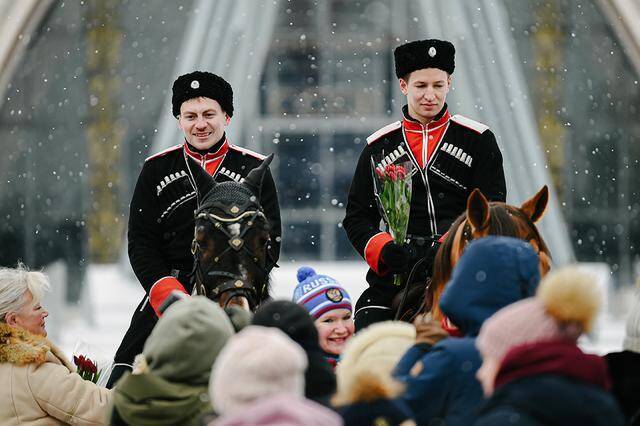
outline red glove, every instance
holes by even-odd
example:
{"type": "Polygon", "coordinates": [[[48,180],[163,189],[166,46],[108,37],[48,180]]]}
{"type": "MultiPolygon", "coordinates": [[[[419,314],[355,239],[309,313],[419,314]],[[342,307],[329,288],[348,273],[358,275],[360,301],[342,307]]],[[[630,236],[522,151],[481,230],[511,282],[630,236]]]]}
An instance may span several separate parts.
{"type": "Polygon", "coordinates": [[[157,316],[161,317],[162,314],[159,309],[167,297],[175,290],[188,294],[184,287],[174,276],[166,276],[155,282],[149,292],[149,302],[157,316]]]}

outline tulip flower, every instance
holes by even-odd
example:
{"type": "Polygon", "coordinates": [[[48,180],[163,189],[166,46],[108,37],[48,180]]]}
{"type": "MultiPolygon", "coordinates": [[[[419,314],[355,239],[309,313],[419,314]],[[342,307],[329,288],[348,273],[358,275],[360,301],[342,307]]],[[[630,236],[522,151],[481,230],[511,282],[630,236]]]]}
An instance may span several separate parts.
{"type": "Polygon", "coordinates": [[[101,370],[99,372],[97,365],[94,361],[89,358],[82,355],[77,356],[73,355],[73,361],[77,368],[76,372],[80,375],[83,379],[92,381],[93,383],[97,382],[100,376],[101,370]]]}
{"type": "MultiPolygon", "coordinates": [[[[381,161],[376,163],[372,162],[375,171],[374,175],[378,185],[374,186],[379,207],[388,230],[396,243],[403,244],[406,236],[409,217],[412,187],[411,171],[413,166],[410,160],[400,164],[390,164],[383,166],[381,161]],[[374,164],[378,164],[377,168],[374,164]]],[[[394,278],[394,284],[398,285],[402,285],[402,276],[397,274],[394,278]]]]}

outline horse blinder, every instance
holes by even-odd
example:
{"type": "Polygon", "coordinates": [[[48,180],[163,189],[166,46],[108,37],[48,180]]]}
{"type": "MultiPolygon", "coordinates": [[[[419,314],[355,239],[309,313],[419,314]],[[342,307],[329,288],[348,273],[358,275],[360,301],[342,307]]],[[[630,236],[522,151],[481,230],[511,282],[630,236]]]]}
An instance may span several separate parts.
{"type": "MultiPolygon", "coordinates": [[[[260,264],[259,259],[245,244],[244,237],[248,230],[256,225],[256,218],[260,217],[264,219],[264,230],[269,229],[267,220],[260,207],[255,205],[255,199],[251,199],[249,203],[239,206],[235,203],[230,206],[226,206],[219,204],[212,206],[223,212],[223,215],[219,216],[211,212],[203,211],[196,212],[196,219],[205,219],[213,224],[213,230],[223,233],[227,238],[228,247],[211,260],[216,264],[223,255],[231,249],[238,252],[244,249],[257,266],[264,270],[264,266],[260,264]],[[237,224],[240,228],[238,233],[229,231],[224,224],[237,224]],[[246,223],[240,224],[247,217],[246,223]]],[[[225,293],[229,294],[229,298],[224,305],[237,296],[246,297],[252,310],[256,305],[257,299],[257,290],[238,276],[222,271],[212,270],[213,265],[203,272],[200,264],[202,249],[198,241],[194,238],[191,248],[195,258],[195,268],[199,271],[203,283],[212,276],[221,275],[230,278],[211,290],[210,298],[215,301],[219,301],[220,297],[225,293]]],[[[200,289],[206,295],[206,286],[201,284],[200,289]]],[[[268,244],[268,238],[264,245],[268,244]]]]}

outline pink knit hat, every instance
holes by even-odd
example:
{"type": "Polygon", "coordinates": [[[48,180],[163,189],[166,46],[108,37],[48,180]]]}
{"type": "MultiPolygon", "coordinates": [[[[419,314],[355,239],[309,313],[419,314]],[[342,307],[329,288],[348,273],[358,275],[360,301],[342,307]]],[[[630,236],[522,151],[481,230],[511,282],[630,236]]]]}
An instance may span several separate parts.
{"type": "Polygon", "coordinates": [[[307,356],[303,349],[278,328],[250,325],[229,339],[216,360],[211,373],[209,388],[212,404],[218,414],[226,414],[240,410],[252,402],[267,396],[283,393],[304,396],[304,374],[308,363],[307,356]]]}
{"type": "Polygon", "coordinates": [[[509,350],[514,347],[533,342],[558,339],[564,337],[555,320],[547,314],[544,306],[541,301],[535,298],[529,298],[514,303],[500,310],[484,322],[476,341],[476,345],[484,358],[491,358],[501,361],[509,350]]]}
{"type": "Polygon", "coordinates": [[[514,347],[536,342],[562,339],[576,342],[581,333],[589,330],[599,306],[600,296],[592,276],[581,271],[576,266],[569,266],[550,273],[543,280],[538,288],[536,296],[516,302],[500,310],[484,322],[476,341],[476,346],[484,358],[493,358],[499,361],[514,347]]]}

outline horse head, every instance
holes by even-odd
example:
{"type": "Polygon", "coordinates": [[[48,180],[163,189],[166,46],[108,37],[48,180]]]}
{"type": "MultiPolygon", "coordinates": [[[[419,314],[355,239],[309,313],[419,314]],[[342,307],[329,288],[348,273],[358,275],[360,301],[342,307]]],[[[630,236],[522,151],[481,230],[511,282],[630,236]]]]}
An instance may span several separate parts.
{"type": "Polygon", "coordinates": [[[452,224],[437,252],[435,257],[433,275],[425,295],[425,306],[430,307],[434,318],[441,319],[442,315],[438,302],[446,284],[450,278],[452,270],[470,241],[490,235],[497,235],[515,237],[529,242],[537,252],[540,260],[540,269],[542,277],[549,271],[551,264],[551,256],[547,246],[535,224],[543,215],[547,206],[549,197],[548,188],[546,184],[532,197],[518,207],[501,202],[489,202],[479,189],[474,189],[467,199],[467,209],[452,224]]]}
{"type": "Polygon", "coordinates": [[[239,305],[246,309],[253,310],[269,296],[269,275],[265,266],[267,258],[267,244],[269,240],[269,223],[259,202],[262,180],[274,154],[270,154],[260,166],[254,169],[240,182],[231,181],[218,183],[200,167],[190,167],[198,192],[206,194],[199,200],[195,216],[194,239],[192,245],[192,252],[194,256],[195,285],[193,290],[197,294],[204,295],[225,307],[231,304],[239,305]]]}

